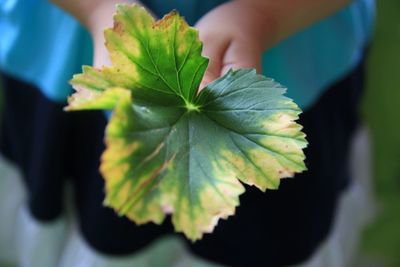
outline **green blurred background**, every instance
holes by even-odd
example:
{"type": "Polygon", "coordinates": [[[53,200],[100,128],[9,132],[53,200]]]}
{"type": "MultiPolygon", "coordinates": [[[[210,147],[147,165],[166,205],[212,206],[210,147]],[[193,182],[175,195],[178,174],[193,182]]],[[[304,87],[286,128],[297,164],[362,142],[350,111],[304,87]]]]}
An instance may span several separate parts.
{"type": "Polygon", "coordinates": [[[374,160],[373,164],[374,174],[374,185],[377,202],[378,212],[376,218],[367,228],[364,233],[361,244],[361,257],[366,258],[368,263],[361,266],[382,267],[400,267],[400,105],[400,84],[400,0],[377,0],[377,22],[374,36],[368,58],[367,88],[363,108],[363,113],[373,141],[373,150],[374,160]]]}
{"type": "Polygon", "coordinates": [[[378,215],[373,223],[365,231],[362,242],[362,249],[363,253],[378,259],[390,267],[400,267],[400,261],[400,105],[400,79],[400,0],[377,0],[377,21],[375,33],[368,59],[368,67],[367,90],[364,101],[363,112],[373,140],[374,170],[374,181],[378,210],[378,215]]]}

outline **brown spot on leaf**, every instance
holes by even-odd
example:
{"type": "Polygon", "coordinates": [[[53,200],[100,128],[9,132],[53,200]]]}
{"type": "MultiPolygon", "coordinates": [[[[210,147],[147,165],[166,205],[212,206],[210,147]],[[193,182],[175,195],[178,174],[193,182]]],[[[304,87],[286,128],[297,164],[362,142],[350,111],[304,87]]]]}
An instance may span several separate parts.
{"type": "Polygon", "coordinates": [[[122,22],[116,21],[115,20],[113,28],[114,32],[115,32],[121,35],[124,33],[123,25],[120,23],[122,22]]]}
{"type": "Polygon", "coordinates": [[[154,26],[153,28],[165,29],[169,27],[173,22],[173,21],[176,17],[177,16],[177,12],[176,11],[172,11],[166,15],[160,20],[156,21],[153,25],[154,26]]]}

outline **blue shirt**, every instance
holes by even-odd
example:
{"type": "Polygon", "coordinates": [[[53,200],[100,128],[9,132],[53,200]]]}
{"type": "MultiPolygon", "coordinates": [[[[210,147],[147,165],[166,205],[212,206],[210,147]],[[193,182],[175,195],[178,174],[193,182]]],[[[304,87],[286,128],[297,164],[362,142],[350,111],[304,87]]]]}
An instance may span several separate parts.
{"type": "MultiPolygon", "coordinates": [[[[44,0],[0,0],[0,69],[6,73],[36,85],[51,100],[65,103],[67,96],[71,93],[71,89],[67,82],[74,73],[81,72],[81,64],[91,64],[92,58],[92,45],[88,33],[70,16],[56,7],[44,0]]],[[[364,49],[370,37],[374,18],[374,0],[354,0],[352,4],[320,22],[291,37],[264,53],[262,62],[263,74],[276,80],[288,88],[288,96],[293,98],[302,108],[306,108],[313,104],[328,86],[348,73],[360,60],[364,49]]],[[[194,0],[190,1],[170,0],[145,0],[144,2],[156,15],[161,16],[176,8],[192,26],[203,14],[226,0],[194,0]]]]}

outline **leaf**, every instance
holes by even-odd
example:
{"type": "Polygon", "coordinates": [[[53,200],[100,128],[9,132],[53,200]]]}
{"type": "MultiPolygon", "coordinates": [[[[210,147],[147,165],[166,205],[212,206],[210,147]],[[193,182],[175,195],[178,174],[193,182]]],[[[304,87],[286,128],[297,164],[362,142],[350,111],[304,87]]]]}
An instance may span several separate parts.
{"type": "MultiPolygon", "coordinates": [[[[112,63],[112,67],[103,67],[101,71],[89,66],[84,66],[82,74],[75,75],[71,83],[78,90],[78,94],[84,94],[89,91],[93,94],[98,94],[111,87],[129,88],[134,94],[136,99],[149,99],[164,105],[182,105],[191,103],[196,95],[197,89],[207,67],[208,60],[201,56],[202,45],[198,38],[198,33],[196,29],[190,27],[176,12],[172,12],[156,23],[145,9],[136,5],[117,5],[117,13],[114,17],[114,28],[105,30],[106,45],[108,49],[112,63]]],[[[70,105],[74,109],[78,109],[86,103],[77,95],[71,98],[70,105]]]]}
{"type": "Polygon", "coordinates": [[[71,83],[77,91],[70,99],[69,110],[86,109],[115,109],[106,130],[106,150],[102,157],[101,171],[106,183],[106,198],[104,203],[139,224],[150,222],[161,223],[167,214],[171,214],[175,230],[183,233],[192,240],[200,239],[204,233],[212,232],[219,219],[233,215],[239,202],[239,195],[245,191],[243,184],[253,185],[262,190],[278,188],[280,179],[305,170],[303,149],[307,144],[300,125],[295,122],[301,111],[293,101],[283,95],[285,89],[274,81],[247,69],[230,72],[208,85],[197,95],[197,90],[208,61],[201,56],[201,46],[196,30],[189,27],[177,13],[172,12],[156,23],[144,9],[135,5],[118,5],[114,28],[105,31],[107,46],[111,55],[113,66],[96,69],[85,66],[82,74],[75,75],[71,83]]]}

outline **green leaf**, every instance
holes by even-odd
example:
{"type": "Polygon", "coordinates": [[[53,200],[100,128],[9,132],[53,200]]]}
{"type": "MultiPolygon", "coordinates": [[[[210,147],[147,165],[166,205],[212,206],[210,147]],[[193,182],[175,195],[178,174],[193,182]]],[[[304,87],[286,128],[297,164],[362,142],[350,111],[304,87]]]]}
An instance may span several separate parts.
{"type": "MultiPolygon", "coordinates": [[[[134,94],[136,99],[151,100],[164,105],[184,105],[192,103],[201,80],[207,67],[208,60],[201,56],[202,45],[198,38],[197,30],[188,26],[186,22],[175,12],[171,12],[161,20],[156,22],[144,8],[136,5],[117,5],[117,12],[114,18],[114,28],[105,30],[106,45],[108,49],[112,63],[112,67],[103,67],[100,71],[89,66],[84,66],[82,74],[75,75],[71,83],[74,87],[79,89],[80,94],[85,94],[88,90],[92,95],[100,93],[111,87],[129,88],[134,94]]],[[[84,100],[79,100],[79,104],[75,102],[82,97],[71,98],[70,105],[72,109],[78,109],[84,105],[84,100]]],[[[106,104],[105,108],[110,108],[106,104]]]]}
{"type": "Polygon", "coordinates": [[[239,195],[245,191],[243,184],[253,185],[262,190],[278,188],[280,179],[305,170],[303,149],[307,144],[300,125],[295,122],[301,111],[293,101],[283,95],[285,89],[274,81],[247,69],[230,72],[209,85],[197,94],[198,87],[206,67],[207,60],[201,56],[201,45],[195,29],[189,27],[177,13],[171,13],[158,22],[154,22],[144,9],[137,6],[120,5],[116,14],[114,28],[105,32],[108,47],[114,65],[100,70],[85,66],[83,74],[75,75],[71,82],[77,91],[70,101],[69,109],[115,109],[106,130],[106,150],[102,157],[101,171],[106,183],[106,198],[104,203],[139,224],[150,222],[161,223],[167,214],[171,214],[175,230],[183,233],[192,240],[200,239],[204,233],[212,232],[219,219],[233,215],[239,202],[239,195]]]}

